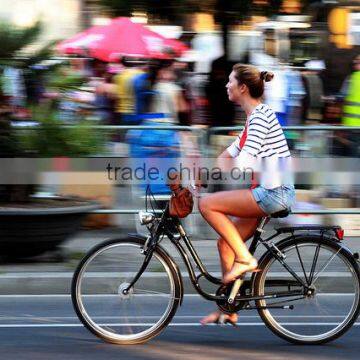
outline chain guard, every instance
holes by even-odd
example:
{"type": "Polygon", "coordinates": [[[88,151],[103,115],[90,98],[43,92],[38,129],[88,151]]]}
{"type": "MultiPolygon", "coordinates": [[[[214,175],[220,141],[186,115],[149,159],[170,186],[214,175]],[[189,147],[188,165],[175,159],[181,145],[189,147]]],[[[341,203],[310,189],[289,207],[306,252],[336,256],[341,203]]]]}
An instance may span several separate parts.
{"type": "MultiPolygon", "coordinates": [[[[235,313],[243,309],[243,308],[247,303],[248,305],[248,301],[236,301],[232,304],[228,304],[227,300],[230,294],[232,287],[232,283],[228,285],[221,285],[218,289],[216,293],[217,297],[225,294],[225,296],[224,300],[217,300],[216,303],[219,309],[223,312],[227,314],[230,314],[235,313]]],[[[245,296],[247,287],[245,283],[240,287],[240,294],[241,296],[245,296]]]]}

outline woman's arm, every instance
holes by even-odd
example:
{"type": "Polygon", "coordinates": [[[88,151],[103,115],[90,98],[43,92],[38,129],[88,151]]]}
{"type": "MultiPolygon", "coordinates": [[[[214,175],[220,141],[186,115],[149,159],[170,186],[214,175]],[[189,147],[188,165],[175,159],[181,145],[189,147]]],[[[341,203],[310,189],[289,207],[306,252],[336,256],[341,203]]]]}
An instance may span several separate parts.
{"type": "Polygon", "coordinates": [[[216,166],[220,168],[223,171],[228,171],[233,167],[234,159],[233,157],[228,150],[229,149],[225,149],[218,157],[216,161],[216,166]]]}
{"type": "Polygon", "coordinates": [[[220,159],[227,159],[231,158],[230,159],[234,157],[229,153],[228,149],[225,149],[218,157],[217,159],[219,160],[220,159]]]}

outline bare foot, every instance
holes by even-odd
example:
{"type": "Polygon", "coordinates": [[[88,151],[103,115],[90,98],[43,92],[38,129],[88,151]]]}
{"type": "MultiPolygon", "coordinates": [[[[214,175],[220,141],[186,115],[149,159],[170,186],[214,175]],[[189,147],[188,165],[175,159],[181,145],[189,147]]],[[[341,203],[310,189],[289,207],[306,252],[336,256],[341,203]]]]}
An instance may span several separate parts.
{"type": "Polygon", "coordinates": [[[214,323],[218,323],[221,319],[221,322],[226,323],[226,321],[227,321],[233,325],[235,325],[238,319],[238,315],[236,313],[232,314],[225,314],[219,311],[217,311],[208,315],[199,321],[203,325],[214,323]]]}
{"type": "Polygon", "coordinates": [[[253,258],[248,261],[240,261],[235,260],[234,264],[230,272],[226,273],[223,278],[223,282],[224,284],[228,284],[234,281],[242,275],[246,273],[247,272],[257,270],[257,268],[258,264],[256,259],[254,258],[253,258]]]}
{"type": "Polygon", "coordinates": [[[202,319],[200,321],[201,324],[204,325],[211,323],[215,323],[219,320],[220,314],[220,312],[218,311],[211,313],[210,314],[206,316],[202,319]]]}

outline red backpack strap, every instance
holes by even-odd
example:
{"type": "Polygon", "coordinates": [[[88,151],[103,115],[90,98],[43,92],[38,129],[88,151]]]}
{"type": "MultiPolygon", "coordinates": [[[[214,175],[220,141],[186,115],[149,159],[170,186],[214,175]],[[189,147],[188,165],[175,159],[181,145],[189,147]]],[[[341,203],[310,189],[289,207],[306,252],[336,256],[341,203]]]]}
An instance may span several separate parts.
{"type": "MultiPolygon", "coordinates": [[[[247,131],[248,125],[246,121],[245,127],[243,131],[242,135],[240,139],[240,149],[242,149],[246,141],[247,137],[247,131]]],[[[255,188],[259,185],[255,177],[251,182],[251,186],[250,189],[254,189],[255,188]]]]}
{"type": "Polygon", "coordinates": [[[240,139],[240,148],[241,150],[244,145],[246,141],[247,137],[247,121],[246,123],[240,139]]]}

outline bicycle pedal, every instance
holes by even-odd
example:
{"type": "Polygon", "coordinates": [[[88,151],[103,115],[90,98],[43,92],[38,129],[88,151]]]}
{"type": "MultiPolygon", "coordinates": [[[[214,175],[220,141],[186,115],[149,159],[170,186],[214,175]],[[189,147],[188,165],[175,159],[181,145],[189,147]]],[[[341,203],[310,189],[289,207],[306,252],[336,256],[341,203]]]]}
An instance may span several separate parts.
{"type": "Polygon", "coordinates": [[[237,327],[237,324],[234,322],[233,322],[226,317],[226,315],[222,314],[218,317],[220,318],[216,321],[216,325],[217,324],[221,326],[232,325],[230,326],[237,327]]]}
{"type": "Polygon", "coordinates": [[[226,324],[226,320],[227,320],[225,315],[223,314],[221,314],[218,319],[216,323],[217,324],[221,326],[225,326],[226,324]]]}

